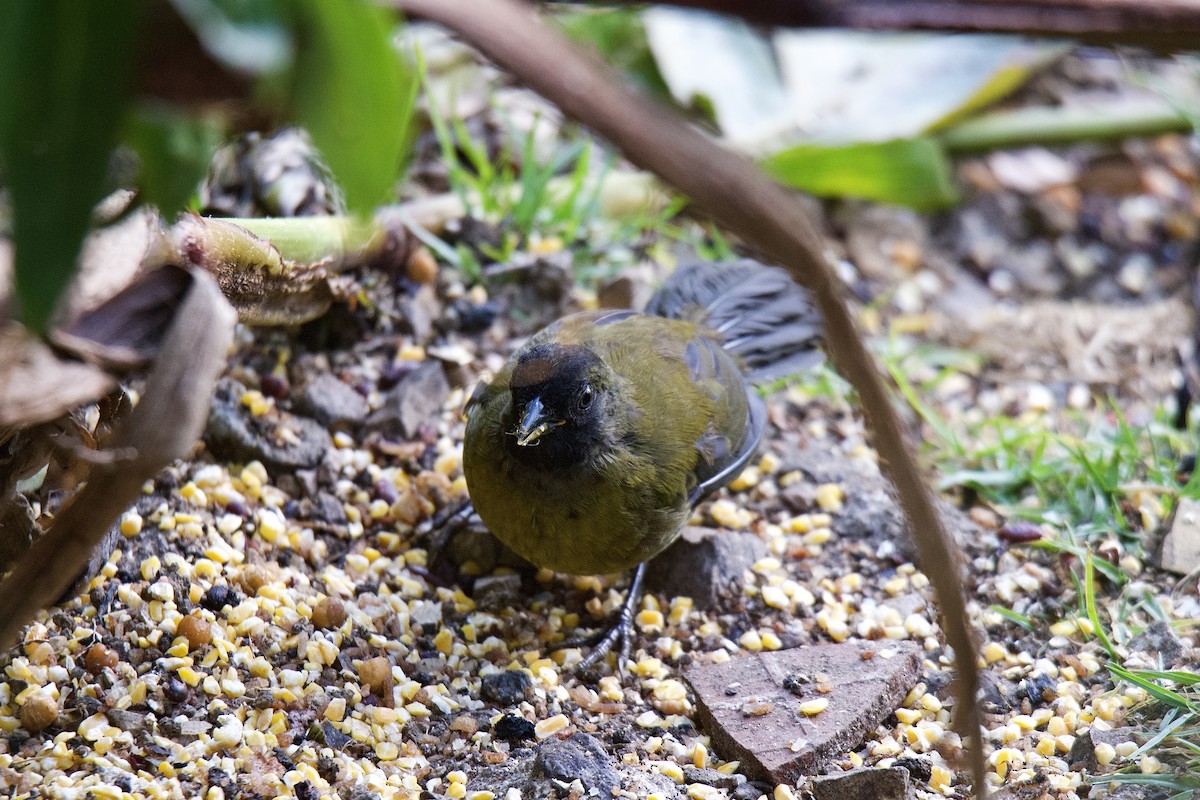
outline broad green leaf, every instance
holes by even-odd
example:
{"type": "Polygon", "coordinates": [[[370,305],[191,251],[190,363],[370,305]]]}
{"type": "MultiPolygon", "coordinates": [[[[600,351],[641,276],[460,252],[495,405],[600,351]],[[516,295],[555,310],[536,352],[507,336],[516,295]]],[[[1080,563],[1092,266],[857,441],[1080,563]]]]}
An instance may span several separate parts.
{"type": "Polygon", "coordinates": [[[927,137],[884,142],[841,145],[800,145],[782,151],[761,162],[766,172],[783,183],[818,196],[847,196],[898,204],[921,210],[928,210],[949,206],[957,200],[946,156],[938,144],[927,137]]]}
{"type": "Polygon", "coordinates": [[[295,9],[295,40],[294,91],[297,119],[309,132],[344,190],[350,209],[365,213],[388,198],[412,148],[411,123],[416,94],[415,72],[403,64],[391,41],[392,18],[385,10],[361,0],[330,2],[323,0],[298,0],[295,9]]]}
{"type": "Polygon", "coordinates": [[[108,161],[116,141],[118,125],[129,96],[130,69],[140,10],[139,0],[77,3],[70,0],[9,0],[0,6],[0,165],[11,196],[17,297],[22,321],[32,331],[43,334],[60,293],[75,270],[77,255],[94,205],[103,195],[108,161]]]}
{"type": "Polygon", "coordinates": [[[138,180],[141,199],[158,206],[165,216],[171,217],[186,206],[195,195],[197,186],[206,173],[211,156],[224,139],[225,125],[218,116],[194,116],[167,108],[154,109],[139,107],[126,120],[122,140],[136,151],[140,161],[138,180]]]}

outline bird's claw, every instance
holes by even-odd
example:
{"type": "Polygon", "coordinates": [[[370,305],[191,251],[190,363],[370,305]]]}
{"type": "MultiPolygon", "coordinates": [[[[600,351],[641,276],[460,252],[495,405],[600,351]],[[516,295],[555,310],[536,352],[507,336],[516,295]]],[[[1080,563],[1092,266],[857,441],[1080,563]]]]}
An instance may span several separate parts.
{"type": "Polygon", "coordinates": [[[581,673],[589,670],[606,657],[620,643],[616,667],[619,677],[624,680],[626,666],[630,660],[634,636],[633,621],[641,599],[646,563],[641,563],[636,569],[633,580],[616,620],[606,629],[590,636],[569,640],[558,645],[555,649],[564,649],[583,646],[590,646],[592,651],[575,666],[575,673],[581,673]]]}

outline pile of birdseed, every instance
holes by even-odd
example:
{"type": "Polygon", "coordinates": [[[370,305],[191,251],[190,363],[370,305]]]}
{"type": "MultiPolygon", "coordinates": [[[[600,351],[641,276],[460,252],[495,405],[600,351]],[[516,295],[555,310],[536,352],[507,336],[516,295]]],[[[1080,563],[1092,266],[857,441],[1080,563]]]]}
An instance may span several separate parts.
{"type": "MultiPolygon", "coordinates": [[[[687,597],[647,594],[636,622],[640,634],[629,674],[577,677],[572,670],[583,652],[549,645],[602,624],[618,607],[624,583],[467,561],[447,575],[428,548],[430,520],[466,499],[461,469],[461,412],[466,390],[458,386],[414,442],[366,441],[335,425],[331,448],[308,478],[268,469],[261,462],[227,463],[206,453],[161,475],[120,522],[121,544],[81,594],[42,615],[0,661],[0,785],[12,796],[135,798],[474,798],[585,795],[584,776],[534,774],[546,745],[585,734],[600,745],[591,766],[624,797],[791,799],[806,786],[754,784],[701,733],[683,673],[751,652],[850,640],[913,640],[925,649],[924,673],[899,708],[834,768],[904,766],[920,796],[962,796],[961,739],[951,728],[949,653],[941,639],[927,578],[908,561],[895,507],[884,489],[859,420],[793,389],[771,398],[771,420],[780,428],[757,463],[697,513],[691,522],[760,540],[766,555],[744,565],[741,593],[705,610],[687,597]],[[473,598],[484,577],[499,579],[511,592],[473,598]]],[[[1077,622],[1056,624],[1048,641],[1013,641],[1021,631],[986,605],[996,603],[1024,613],[1060,580],[1043,554],[998,545],[995,521],[979,515],[959,528],[979,580],[973,611],[990,635],[982,649],[988,704],[988,781],[994,786],[1035,786],[1054,797],[1079,798],[1083,775],[1073,765],[1084,756],[1100,769],[1121,765],[1137,749],[1131,737],[1072,757],[1080,738],[1119,727],[1126,710],[1146,697],[1139,688],[1114,691],[1077,622]]],[[[317,368],[367,384],[367,404],[377,406],[384,362],[349,353],[316,360],[317,368]]],[[[230,370],[250,386],[241,399],[246,414],[269,419],[288,401],[241,358],[230,370]]],[[[392,351],[419,363],[426,355],[408,343],[392,351]]],[[[1141,756],[1136,768],[1149,773],[1162,769],[1153,756],[1141,756]]],[[[816,719],[825,708],[818,699],[797,710],[816,719]]]]}

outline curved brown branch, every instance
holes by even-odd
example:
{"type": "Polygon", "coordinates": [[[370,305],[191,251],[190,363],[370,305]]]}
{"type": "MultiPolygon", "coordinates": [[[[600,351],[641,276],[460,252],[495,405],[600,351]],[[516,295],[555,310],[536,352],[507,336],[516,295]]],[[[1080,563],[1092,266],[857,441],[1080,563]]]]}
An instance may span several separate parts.
{"type": "Polygon", "coordinates": [[[825,319],[828,348],[836,366],[856,388],[873,427],[876,447],[896,486],[924,564],[939,598],[947,638],[954,649],[958,668],[956,722],[971,740],[970,756],[978,797],[986,797],[980,724],[975,698],[978,680],[974,644],[968,630],[966,608],[958,570],[943,567],[961,563],[961,553],[946,531],[873,361],[855,327],[824,251],[825,243],[797,197],[769,180],[747,159],[720,146],[664,108],[609,77],[602,66],[584,57],[569,42],[540,25],[533,7],[506,0],[477,0],[467,3],[438,0],[392,0],[398,8],[446,26],[558,106],[618,147],[630,161],[655,173],[728,228],[760,249],[767,259],[784,266],[814,293],[825,319]]]}
{"type": "Polygon", "coordinates": [[[659,4],[689,7],[740,17],[757,24],[785,27],[842,27],[867,30],[927,30],[1008,33],[1047,37],[1067,37],[1092,44],[1121,44],[1142,46],[1163,53],[1194,49],[1200,34],[1200,2],[1193,0],[960,0],[668,0],[659,4]]]}

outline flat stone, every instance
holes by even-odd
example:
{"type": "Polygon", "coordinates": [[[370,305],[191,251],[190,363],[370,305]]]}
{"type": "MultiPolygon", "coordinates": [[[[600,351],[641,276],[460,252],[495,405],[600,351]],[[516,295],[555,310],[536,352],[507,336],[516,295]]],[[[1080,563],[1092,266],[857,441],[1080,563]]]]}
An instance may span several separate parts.
{"type": "Polygon", "coordinates": [[[1129,641],[1128,645],[1129,651],[1144,654],[1164,668],[1169,668],[1173,666],[1182,658],[1184,651],[1183,643],[1175,634],[1170,624],[1162,620],[1156,620],[1149,625],[1139,634],[1129,641]]]}
{"type": "Polygon", "coordinates": [[[324,426],[312,419],[277,409],[261,417],[254,417],[240,402],[246,388],[224,378],[219,385],[211,406],[203,438],[207,447],[218,458],[243,463],[258,459],[270,470],[286,472],[317,466],[332,447],[332,438],[324,426]]]}
{"type": "Polygon", "coordinates": [[[614,760],[597,740],[583,732],[578,732],[563,740],[550,739],[539,746],[533,775],[541,775],[569,783],[578,779],[586,790],[597,792],[600,797],[611,797],[613,792],[620,787],[620,776],[616,770],[614,760]]]}
{"type": "Polygon", "coordinates": [[[709,610],[721,605],[722,601],[742,596],[745,571],[766,555],[766,544],[755,534],[721,531],[697,527],[686,527],[679,540],[659,556],[648,562],[647,583],[651,591],[692,598],[697,609],[709,610]]]}
{"type": "Polygon", "coordinates": [[[907,800],[913,796],[908,770],[898,767],[890,768],[871,768],[854,770],[846,773],[823,776],[814,780],[812,790],[814,800],[907,800]]]}
{"type": "Polygon", "coordinates": [[[484,576],[475,580],[472,597],[479,609],[500,611],[516,605],[520,597],[521,587],[521,576],[514,574],[484,576]]]}
{"type": "Polygon", "coordinates": [[[451,389],[441,362],[429,359],[403,377],[385,396],[381,407],[369,416],[364,424],[366,432],[391,437],[415,438],[421,423],[434,421],[451,389]]]}
{"type": "Polygon", "coordinates": [[[366,419],[369,409],[366,399],[346,383],[328,373],[321,373],[306,384],[296,398],[296,409],[299,413],[312,418],[328,427],[357,426],[366,419]]]}
{"type": "Polygon", "coordinates": [[[528,673],[522,670],[507,670],[486,675],[481,678],[480,694],[483,699],[502,707],[513,706],[533,696],[533,685],[528,673]]]}
{"type": "Polygon", "coordinates": [[[1171,526],[1162,543],[1160,553],[1159,566],[1164,570],[1183,575],[1189,574],[1200,565],[1200,501],[1187,498],[1180,498],[1171,526]]]}
{"type": "Polygon", "coordinates": [[[737,774],[724,773],[716,769],[710,768],[700,768],[693,766],[683,766],[683,776],[685,784],[699,783],[721,789],[733,790],[746,781],[745,777],[737,774]]]}
{"type": "Polygon", "coordinates": [[[715,749],[723,758],[740,761],[751,778],[791,784],[800,776],[818,773],[846,751],[854,749],[898,705],[920,676],[921,649],[915,642],[889,641],[823,645],[749,655],[720,664],[705,664],[688,669],[684,676],[696,696],[699,722],[712,738],[715,749]],[[783,685],[805,687],[818,673],[832,690],[826,694],[800,692],[800,697],[783,685]],[[828,700],[828,707],[818,715],[806,716],[798,709],[801,702],[821,698],[828,700]]]}
{"type": "Polygon", "coordinates": [[[1092,728],[1076,737],[1067,756],[1068,763],[1072,769],[1080,769],[1092,773],[1100,772],[1102,768],[1095,756],[1095,750],[1096,746],[1103,743],[1115,747],[1123,743],[1135,741],[1135,729],[1127,726],[1108,730],[1100,730],[1092,728]]]}

